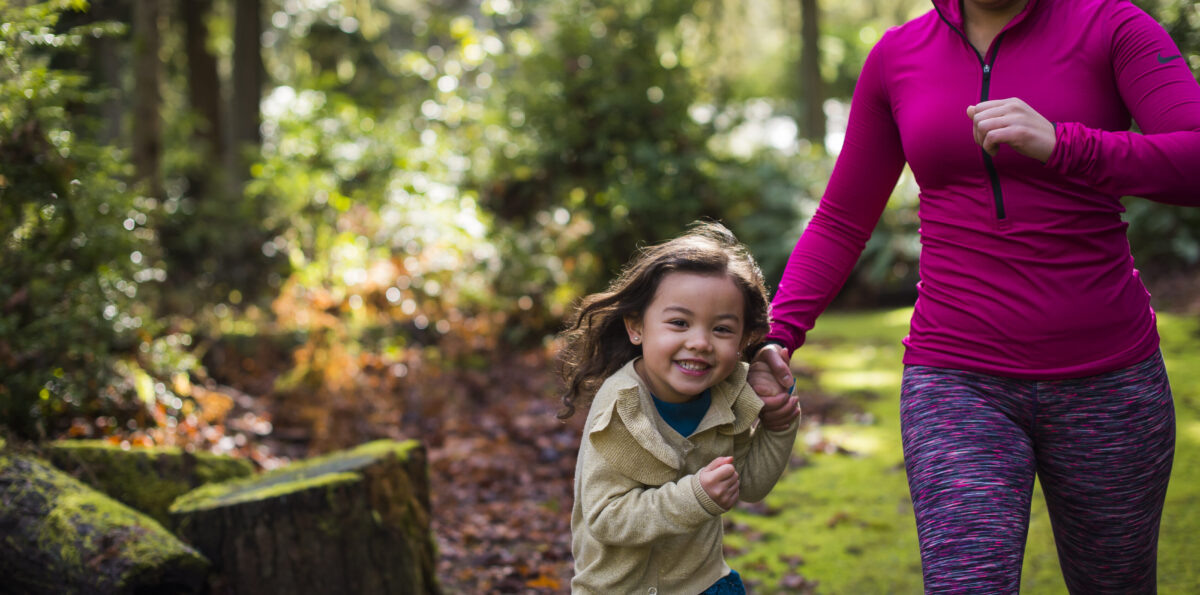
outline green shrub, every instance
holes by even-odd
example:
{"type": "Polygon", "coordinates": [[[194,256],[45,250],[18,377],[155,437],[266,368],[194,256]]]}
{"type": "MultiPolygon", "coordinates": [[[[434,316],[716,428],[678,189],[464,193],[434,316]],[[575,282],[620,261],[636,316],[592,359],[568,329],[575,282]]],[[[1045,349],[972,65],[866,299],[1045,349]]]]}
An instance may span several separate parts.
{"type": "MultiPolygon", "coordinates": [[[[565,255],[570,278],[585,290],[597,290],[626,262],[638,246],[676,236],[694,219],[721,219],[763,257],[768,276],[778,278],[785,254],[795,239],[804,196],[797,162],[768,156],[745,159],[723,155],[715,146],[719,130],[713,118],[695,118],[691,112],[698,107],[722,113],[724,105],[703,106],[703,94],[680,24],[690,14],[690,3],[601,1],[553,3],[551,34],[515,64],[506,77],[507,120],[519,138],[514,144],[521,149],[498,158],[497,176],[482,195],[483,204],[525,238],[525,244],[553,246],[556,254],[565,255]]],[[[512,259],[506,279],[529,279],[532,275],[519,264],[537,265],[537,258],[512,259]]]]}
{"type": "Polygon", "coordinates": [[[125,165],[116,151],[87,141],[87,122],[75,115],[90,98],[82,75],[49,67],[52,54],[76,49],[85,35],[103,33],[103,27],[56,32],[54,27],[63,11],[82,8],[83,3],[59,0],[23,6],[0,2],[0,153],[0,422],[19,434],[30,436],[47,433],[46,421],[80,409],[107,408],[118,400],[114,356],[137,346],[144,319],[137,306],[146,283],[162,279],[163,271],[154,267],[154,234],[144,226],[154,201],[139,198],[120,181],[125,165]]]}

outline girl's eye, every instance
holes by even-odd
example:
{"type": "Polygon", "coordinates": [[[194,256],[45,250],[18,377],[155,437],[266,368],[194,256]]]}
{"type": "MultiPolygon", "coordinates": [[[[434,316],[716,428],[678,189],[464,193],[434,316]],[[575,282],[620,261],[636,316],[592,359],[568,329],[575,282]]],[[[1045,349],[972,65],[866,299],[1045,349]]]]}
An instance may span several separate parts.
{"type": "Polygon", "coordinates": [[[681,328],[686,326],[686,322],[680,319],[673,319],[668,321],[667,320],[667,324],[681,328]]]}
{"type": "Polygon", "coordinates": [[[716,327],[715,332],[722,334],[731,334],[735,332],[732,328],[724,326],[716,327]]]}

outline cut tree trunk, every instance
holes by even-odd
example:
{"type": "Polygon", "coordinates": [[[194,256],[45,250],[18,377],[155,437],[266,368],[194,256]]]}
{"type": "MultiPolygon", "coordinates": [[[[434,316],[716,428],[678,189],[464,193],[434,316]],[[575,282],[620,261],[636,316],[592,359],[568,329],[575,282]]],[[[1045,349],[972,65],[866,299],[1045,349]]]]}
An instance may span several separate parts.
{"type": "Polygon", "coordinates": [[[205,586],[209,563],[203,556],[181,542],[150,518],[131,509],[33,457],[0,453],[0,578],[0,592],[42,594],[175,593],[200,593],[205,586]]]}
{"type": "Polygon", "coordinates": [[[174,447],[144,448],[131,448],[127,450],[103,440],[63,440],[51,443],[46,450],[46,456],[54,465],[94,488],[130,507],[149,515],[165,527],[172,528],[172,520],[168,513],[169,507],[176,498],[202,485],[252,476],[255,467],[247,460],[205,453],[190,453],[174,447]]]}
{"type": "Polygon", "coordinates": [[[425,449],[416,441],[397,442],[384,440],[286,466],[254,478],[204,486],[179,498],[170,509],[182,536],[211,558],[226,588],[236,593],[296,593],[415,594],[440,592],[435,575],[435,554],[430,528],[428,475],[425,449]]]}

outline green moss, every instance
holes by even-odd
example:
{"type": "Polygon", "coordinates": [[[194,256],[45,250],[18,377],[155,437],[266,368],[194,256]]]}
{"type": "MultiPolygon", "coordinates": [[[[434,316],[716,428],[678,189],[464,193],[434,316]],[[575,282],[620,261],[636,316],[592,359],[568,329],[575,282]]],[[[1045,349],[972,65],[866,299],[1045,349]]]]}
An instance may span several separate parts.
{"type": "MultiPolygon", "coordinates": [[[[35,504],[47,512],[36,527],[36,535],[28,535],[40,551],[54,553],[53,559],[45,561],[47,574],[62,577],[63,584],[90,584],[101,590],[119,589],[129,581],[151,570],[170,565],[166,561],[182,559],[187,567],[201,571],[208,565],[207,560],[180,542],[155,521],[33,458],[0,456],[0,475],[9,475],[14,480],[3,482],[6,491],[0,492],[0,501],[10,502],[19,497],[26,507],[35,504]],[[95,561],[111,558],[117,551],[128,564],[120,568],[115,576],[99,572],[95,561]]],[[[16,546],[18,537],[9,535],[6,539],[10,545],[16,546]]]]}
{"type": "Polygon", "coordinates": [[[55,465],[74,474],[81,480],[133,508],[148,514],[164,525],[170,525],[168,508],[176,498],[200,485],[251,475],[254,469],[249,461],[205,453],[190,454],[173,447],[123,449],[104,441],[94,440],[65,440],[52,443],[46,452],[55,465]]]}
{"type": "Polygon", "coordinates": [[[1160,314],[1158,325],[1162,338],[1163,352],[1172,386],[1177,418],[1177,435],[1176,452],[1162,520],[1159,547],[1159,594],[1200,592],[1200,567],[1194,561],[1196,536],[1200,531],[1200,364],[1200,319],[1160,314]]]}
{"type": "Polygon", "coordinates": [[[349,481],[358,481],[360,477],[357,471],[372,462],[387,457],[395,457],[404,461],[412,449],[419,446],[419,442],[412,440],[400,442],[388,440],[380,440],[361,445],[356,448],[302,461],[265,473],[258,477],[211,484],[201,487],[178,498],[170,508],[172,513],[215,508],[238,503],[264,499],[323,486],[330,486],[349,481]]]}
{"type": "MultiPolygon", "coordinates": [[[[801,431],[797,449],[804,452],[812,464],[788,471],[765,503],[778,512],[767,517],[736,509],[730,516],[736,527],[725,535],[727,543],[738,554],[729,557],[730,565],[757,584],[756,594],[787,593],[779,581],[791,570],[819,583],[817,590],[821,594],[921,593],[922,583],[915,527],[904,470],[899,424],[899,388],[903,349],[900,340],[907,333],[909,309],[858,314],[826,313],[810,333],[806,346],[795,355],[795,362],[816,369],[819,388],[848,397],[868,391],[880,398],[855,400],[866,413],[864,424],[846,423],[801,431]],[[806,443],[832,443],[854,454],[808,454],[806,443]]],[[[1163,314],[1158,325],[1176,402],[1178,430],[1176,457],[1160,534],[1159,593],[1164,595],[1200,592],[1200,568],[1193,563],[1194,537],[1200,530],[1200,364],[1200,320],[1163,314]]],[[[1035,491],[1021,587],[1022,594],[1043,595],[1066,593],[1058,563],[1048,516],[1039,485],[1035,491]]]]}
{"type": "Polygon", "coordinates": [[[178,498],[170,508],[171,513],[193,510],[210,509],[245,502],[269,499],[281,495],[298,492],[320,487],[335,487],[342,484],[355,482],[361,480],[357,473],[347,472],[310,477],[299,477],[284,481],[270,481],[262,484],[253,479],[211,484],[198,488],[178,498]]]}

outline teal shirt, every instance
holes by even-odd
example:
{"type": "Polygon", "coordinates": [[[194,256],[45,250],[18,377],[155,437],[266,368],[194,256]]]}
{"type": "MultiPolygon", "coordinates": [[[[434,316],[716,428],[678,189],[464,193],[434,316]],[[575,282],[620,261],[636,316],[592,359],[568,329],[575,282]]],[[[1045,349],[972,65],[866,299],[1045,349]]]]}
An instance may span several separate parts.
{"type": "Polygon", "coordinates": [[[667,424],[685,438],[691,435],[699,425],[706,414],[711,404],[712,398],[710,389],[706,389],[701,395],[691,401],[683,403],[674,403],[662,401],[652,395],[655,406],[659,414],[667,424]]]}

